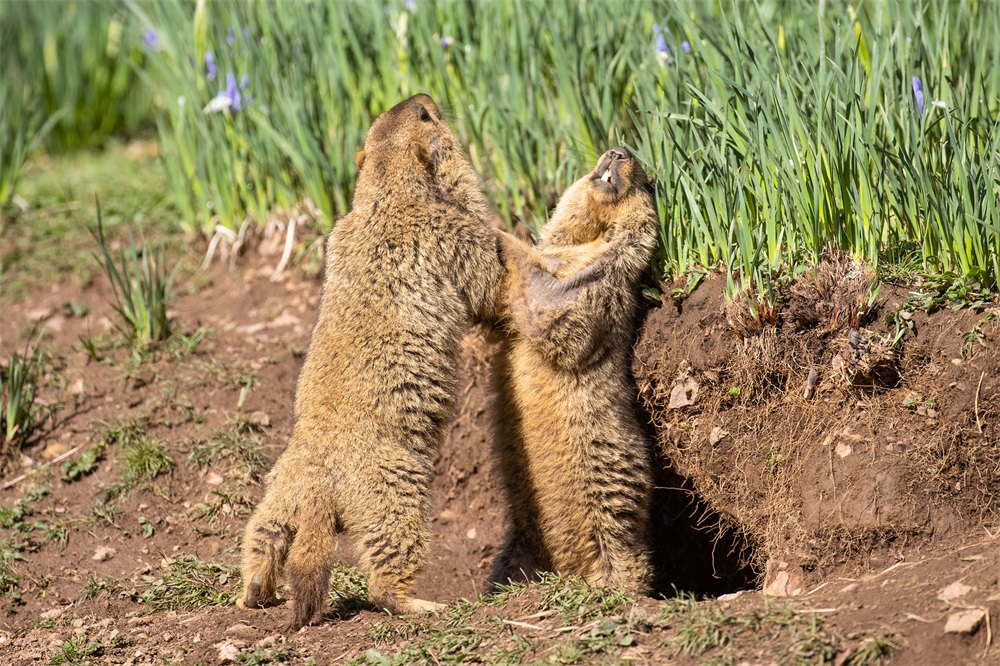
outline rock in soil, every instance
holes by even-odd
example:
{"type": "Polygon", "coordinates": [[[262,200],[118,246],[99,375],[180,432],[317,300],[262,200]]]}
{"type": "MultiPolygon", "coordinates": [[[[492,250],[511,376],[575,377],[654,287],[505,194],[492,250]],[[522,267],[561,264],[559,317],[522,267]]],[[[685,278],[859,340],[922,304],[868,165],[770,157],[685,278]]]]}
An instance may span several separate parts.
{"type": "Polygon", "coordinates": [[[116,549],[104,546],[99,546],[91,558],[93,561],[104,562],[113,558],[116,553],[116,549]]]}
{"type": "Polygon", "coordinates": [[[962,597],[969,593],[973,588],[957,580],[939,591],[937,598],[942,601],[948,602],[962,597]]]}
{"type": "Polygon", "coordinates": [[[232,640],[214,644],[218,649],[218,660],[221,662],[230,662],[236,660],[240,650],[241,645],[245,645],[244,641],[230,641],[232,640]]]}
{"type": "Polygon", "coordinates": [[[676,409],[694,404],[698,397],[699,385],[697,381],[690,377],[675,385],[671,392],[668,405],[668,409],[676,409]]]}
{"type": "Polygon", "coordinates": [[[985,618],[985,611],[978,609],[971,609],[953,613],[948,616],[944,629],[945,633],[968,634],[974,634],[979,628],[982,622],[985,618]]]}
{"type": "Polygon", "coordinates": [[[802,582],[801,577],[797,574],[786,571],[779,571],[774,575],[772,579],[765,583],[763,590],[763,594],[767,596],[779,597],[786,596],[799,596],[802,592],[802,582]]]}

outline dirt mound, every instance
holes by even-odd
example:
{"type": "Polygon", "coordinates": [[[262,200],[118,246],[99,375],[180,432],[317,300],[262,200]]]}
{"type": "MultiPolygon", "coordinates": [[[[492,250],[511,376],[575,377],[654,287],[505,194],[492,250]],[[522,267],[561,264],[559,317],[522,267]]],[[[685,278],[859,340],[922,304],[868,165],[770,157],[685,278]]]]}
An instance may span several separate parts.
{"type": "Polygon", "coordinates": [[[773,313],[749,306],[740,296],[726,307],[723,277],[714,276],[681,301],[651,311],[638,341],[634,369],[642,399],[652,418],[660,451],[703,501],[722,518],[722,532],[744,536],[749,546],[743,553],[759,572],[766,573],[765,587],[781,594],[807,589],[832,575],[863,570],[928,547],[958,545],[996,523],[996,494],[1000,489],[1000,451],[996,451],[1000,356],[1000,327],[981,311],[941,309],[930,315],[906,312],[907,333],[895,347],[891,343],[897,331],[884,322],[911,297],[903,288],[886,288],[878,298],[869,297],[870,276],[842,261],[802,276],[786,290],[784,302],[773,313]]]}

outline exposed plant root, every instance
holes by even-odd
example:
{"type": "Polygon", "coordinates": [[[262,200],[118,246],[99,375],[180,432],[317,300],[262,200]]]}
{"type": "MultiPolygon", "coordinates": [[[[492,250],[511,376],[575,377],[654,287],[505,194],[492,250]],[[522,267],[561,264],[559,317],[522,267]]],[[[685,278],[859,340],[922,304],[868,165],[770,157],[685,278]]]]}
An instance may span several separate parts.
{"type": "Polygon", "coordinates": [[[287,266],[291,256],[292,250],[294,246],[296,225],[298,218],[292,217],[288,219],[284,246],[281,258],[270,278],[271,281],[277,281],[287,266]]]}
{"type": "Polygon", "coordinates": [[[219,224],[216,223],[215,232],[209,243],[205,258],[201,266],[201,270],[206,270],[210,267],[215,255],[221,244],[223,247],[222,251],[223,255],[228,254],[228,249],[236,239],[236,234],[231,230],[219,224]]]}

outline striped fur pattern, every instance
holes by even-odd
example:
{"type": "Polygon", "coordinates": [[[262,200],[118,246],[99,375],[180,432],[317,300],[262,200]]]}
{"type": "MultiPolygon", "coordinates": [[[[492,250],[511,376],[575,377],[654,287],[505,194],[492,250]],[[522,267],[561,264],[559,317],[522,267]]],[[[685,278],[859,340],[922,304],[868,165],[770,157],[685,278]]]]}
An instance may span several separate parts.
{"type": "Polygon", "coordinates": [[[493,573],[494,584],[531,577],[540,570],[582,575],[596,583],[617,587],[634,594],[647,591],[650,575],[647,530],[652,483],[651,448],[634,412],[636,395],[630,368],[638,305],[638,286],[650,262],[657,238],[657,224],[652,196],[645,172],[627,150],[615,147],[601,158],[595,170],[571,186],[560,200],[535,251],[505,245],[506,279],[511,334],[502,347],[494,372],[498,406],[496,447],[499,467],[510,500],[511,527],[493,573]]]}
{"type": "Polygon", "coordinates": [[[297,386],[294,427],[290,441],[267,477],[265,494],[247,526],[243,546],[241,607],[256,608],[277,603],[281,574],[286,574],[294,601],[293,629],[308,624],[323,607],[335,554],[335,535],[343,529],[356,535],[362,566],[368,573],[370,602],[394,614],[434,610],[440,605],[413,597],[411,588],[427,556],[431,517],[430,486],[434,461],[456,407],[459,344],[472,319],[495,321],[503,300],[499,236],[485,221],[492,216],[474,172],[432,98],[417,94],[377,117],[357,158],[359,172],[351,213],[338,221],[328,240],[324,287],[319,314],[297,386]]]}

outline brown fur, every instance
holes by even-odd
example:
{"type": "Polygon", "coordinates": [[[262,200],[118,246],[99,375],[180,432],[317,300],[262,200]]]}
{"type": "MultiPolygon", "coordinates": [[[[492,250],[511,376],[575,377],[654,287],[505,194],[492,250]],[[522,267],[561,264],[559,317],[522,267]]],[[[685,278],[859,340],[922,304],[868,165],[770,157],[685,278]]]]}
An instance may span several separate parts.
{"type": "Polygon", "coordinates": [[[505,242],[506,284],[514,332],[501,349],[495,371],[498,405],[497,444],[499,463],[511,504],[511,530],[493,573],[494,584],[546,570],[583,575],[592,581],[637,593],[647,590],[650,575],[646,539],[652,480],[650,447],[634,412],[636,397],[630,370],[637,309],[637,289],[655,248],[657,223],[645,172],[626,150],[617,148],[605,153],[594,172],[578,181],[567,190],[543,231],[539,251],[520,251],[505,242]],[[599,179],[609,167],[613,176],[607,184],[599,179]]]}
{"type": "Polygon", "coordinates": [[[260,607],[276,603],[280,573],[286,570],[295,602],[293,628],[307,624],[323,606],[333,562],[336,534],[343,529],[355,533],[363,567],[368,573],[370,602],[395,614],[435,609],[439,605],[412,597],[411,591],[426,556],[430,531],[430,485],[434,460],[454,411],[459,346],[471,317],[494,320],[500,301],[502,275],[497,234],[484,222],[491,215],[476,177],[453,134],[430,97],[418,94],[378,116],[357,159],[359,171],[351,212],[338,222],[328,241],[323,295],[310,346],[297,386],[294,429],[289,444],[268,475],[266,493],[247,526],[243,548],[244,591],[239,606],[260,607]]]}

